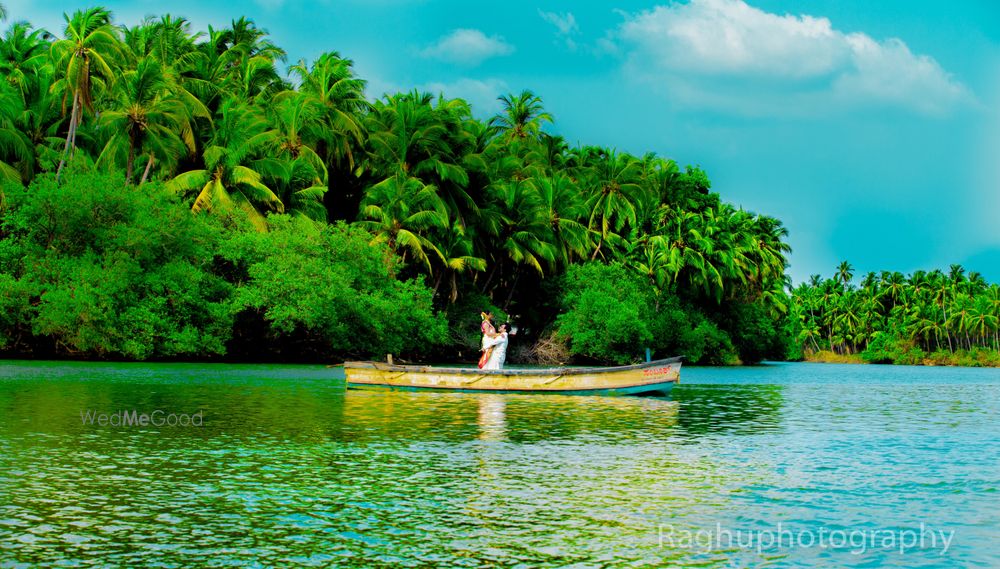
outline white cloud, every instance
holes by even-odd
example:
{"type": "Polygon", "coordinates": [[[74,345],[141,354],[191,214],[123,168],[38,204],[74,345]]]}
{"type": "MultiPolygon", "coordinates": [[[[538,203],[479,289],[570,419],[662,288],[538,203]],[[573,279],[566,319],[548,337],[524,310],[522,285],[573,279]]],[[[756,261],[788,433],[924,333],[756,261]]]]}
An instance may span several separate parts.
{"type": "Polygon", "coordinates": [[[879,41],[863,33],[845,33],[834,28],[829,19],[804,15],[778,15],[750,6],[742,0],[692,0],[688,3],[661,6],[628,17],[611,36],[626,58],[626,75],[654,83],[681,102],[752,114],[828,111],[832,105],[853,106],[873,103],[905,107],[927,114],[945,113],[970,96],[967,90],[929,56],[913,54],[899,38],[879,41]]]}
{"type": "Polygon", "coordinates": [[[561,42],[570,50],[575,50],[578,46],[572,36],[579,34],[579,27],[573,14],[569,12],[564,14],[560,14],[553,12],[545,12],[539,9],[539,14],[543,20],[555,26],[557,30],[557,36],[561,42]]]}
{"type": "Polygon", "coordinates": [[[429,92],[435,95],[443,94],[448,98],[462,98],[470,104],[475,115],[479,117],[489,117],[500,111],[501,107],[498,97],[510,91],[507,83],[502,80],[493,78],[482,80],[463,78],[452,82],[434,82],[418,86],[418,90],[429,92]]]}
{"type": "Polygon", "coordinates": [[[514,46],[510,45],[500,35],[487,36],[481,31],[474,29],[457,29],[441,38],[434,44],[420,51],[421,56],[459,64],[474,66],[489,58],[494,57],[508,55],[514,52],[514,46]]]}

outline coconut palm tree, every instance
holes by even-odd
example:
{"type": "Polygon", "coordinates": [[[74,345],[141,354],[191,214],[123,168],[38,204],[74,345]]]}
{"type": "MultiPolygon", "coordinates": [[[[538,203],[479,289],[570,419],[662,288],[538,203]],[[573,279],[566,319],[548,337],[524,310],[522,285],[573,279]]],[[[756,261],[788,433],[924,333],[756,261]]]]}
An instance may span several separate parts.
{"type": "Polygon", "coordinates": [[[459,296],[458,275],[474,272],[481,272],[486,270],[486,260],[473,254],[473,242],[465,233],[459,225],[451,225],[434,238],[434,242],[442,255],[443,267],[437,272],[433,289],[436,296],[440,287],[446,280],[449,284],[448,302],[454,304],[459,296]]]}
{"type": "Polygon", "coordinates": [[[840,263],[837,268],[836,275],[845,288],[849,287],[854,274],[854,267],[846,260],[840,263]]]}
{"type": "Polygon", "coordinates": [[[10,84],[0,84],[0,180],[6,180],[18,183],[22,182],[24,172],[30,169],[33,158],[30,142],[24,134],[17,127],[15,120],[22,103],[19,93],[10,84]],[[13,159],[13,164],[2,159],[8,157],[13,159]]]}
{"type": "Polygon", "coordinates": [[[266,220],[259,208],[280,212],[284,210],[281,200],[271,189],[262,182],[262,173],[258,170],[267,166],[269,161],[254,162],[264,150],[276,147],[277,133],[269,128],[264,117],[253,108],[234,100],[229,100],[222,105],[219,117],[215,124],[215,131],[202,153],[204,168],[192,170],[176,176],[167,186],[182,194],[197,190],[192,206],[192,211],[217,211],[223,213],[239,211],[260,231],[265,231],[267,227],[266,220]]]}
{"type": "Polygon", "coordinates": [[[583,258],[590,247],[590,233],[585,222],[587,211],[581,192],[571,178],[563,172],[557,172],[552,176],[535,180],[533,184],[541,200],[547,216],[553,237],[553,242],[558,252],[557,258],[564,266],[568,266],[573,260],[583,258]]]}
{"type": "Polygon", "coordinates": [[[74,13],[72,17],[64,13],[66,23],[64,39],[56,41],[51,45],[52,57],[61,79],[52,87],[72,98],[72,108],[65,147],[57,169],[57,181],[67,158],[75,149],[77,132],[84,110],[94,111],[95,87],[101,88],[114,80],[113,62],[122,55],[117,30],[112,25],[110,12],[103,8],[96,7],[74,13]]]}
{"type": "Polygon", "coordinates": [[[49,42],[53,38],[46,30],[36,29],[26,22],[15,22],[7,31],[0,41],[0,74],[21,93],[22,98],[27,102],[28,92],[34,78],[49,61],[49,42]]]}
{"type": "Polygon", "coordinates": [[[490,125],[496,127],[501,135],[509,140],[524,139],[531,138],[536,139],[541,136],[544,123],[550,123],[554,120],[551,114],[545,111],[542,99],[529,90],[523,90],[519,95],[505,94],[498,98],[502,105],[502,112],[490,120],[490,125]]]}
{"type": "Polygon", "coordinates": [[[156,157],[162,163],[173,164],[185,152],[194,154],[196,150],[190,122],[195,115],[208,118],[208,111],[198,102],[195,108],[190,108],[176,93],[158,61],[152,58],[144,57],[138,61],[135,67],[124,72],[109,99],[100,119],[102,127],[112,134],[97,162],[120,164],[124,156],[126,179],[128,183],[134,182],[134,167],[137,156],[147,154],[147,161],[140,184],[145,182],[156,157]]]}
{"type": "Polygon", "coordinates": [[[354,153],[352,148],[361,146],[364,132],[361,115],[372,107],[364,97],[365,81],[354,76],[352,60],[344,59],[335,51],[321,54],[310,66],[303,60],[290,68],[290,72],[297,76],[299,84],[298,92],[313,100],[322,107],[325,126],[324,136],[317,141],[317,152],[323,157],[328,167],[344,164],[354,169],[354,153]]]}
{"type": "Polygon", "coordinates": [[[636,228],[638,215],[648,198],[644,188],[639,184],[642,171],[642,164],[631,156],[614,151],[596,150],[589,176],[583,178],[582,187],[587,199],[587,208],[591,213],[588,227],[597,234],[597,242],[591,258],[597,258],[612,229],[619,233],[626,228],[636,228]]]}
{"type": "Polygon", "coordinates": [[[448,228],[448,218],[446,208],[435,187],[424,183],[417,178],[398,173],[369,188],[362,203],[359,225],[372,233],[376,242],[386,242],[390,249],[398,251],[404,255],[404,259],[409,256],[422,265],[432,274],[431,255],[443,263],[447,262],[440,250],[427,237],[432,230],[448,228]]]}
{"type": "Polygon", "coordinates": [[[326,222],[327,212],[322,200],[327,190],[324,170],[316,170],[315,161],[301,155],[296,158],[267,158],[255,161],[254,168],[268,172],[267,182],[281,201],[284,211],[294,216],[302,216],[317,222],[326,222]]]}

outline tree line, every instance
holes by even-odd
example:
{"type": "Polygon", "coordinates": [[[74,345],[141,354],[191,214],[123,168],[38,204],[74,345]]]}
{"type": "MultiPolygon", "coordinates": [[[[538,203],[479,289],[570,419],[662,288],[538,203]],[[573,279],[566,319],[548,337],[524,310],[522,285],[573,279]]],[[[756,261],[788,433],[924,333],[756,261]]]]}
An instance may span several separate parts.
{"type": "Polygon", "coordinates": [[[414,90],[372,98],[350,60],[333,51],[294,63],[256,22],[241,17],[222,29],[193,30],[187,19],[166,14],[124,26],[102,7],[66,14],[63,30],[42,30],[22,21],[10,24],[0,43],[0,179],[4,180],[0,291],[8,307],[0,344],[16,353],[97,355],[105,357],[371,357],[395,350],[416,358],[473,359],[480,310],[515,319],[524,332],[514,358],[630,362],[648,346],[661,355],[685,354],[694,362],[725,363],[783,357],[797,343],[798,295],[787,296],[787,231],[779,220],[732,206],[721,199],[704,171],[650,153],[638,156],[601,146],[572,145],[559,135],[541,97],[529,90],[503,95],[499,114],[482,120],[464,100],[414,90]],[[117,274],[126,284],[113,291],[105,274],[117,274]],[[190,220],[181,223],[174,210],[185,210],[190,220]],[[85,289],[97,296],[80,304],[85,289]]]}
{"type": "Polygon", "coordinates": [[[790,324],[801,349],[810,354],[826,351],[849,356],[856,355],[866,361],[882,363],[990,365],[1000,365],[1000,285],[988,283],[979,272],[967,272],[961,265],[953,264],[949,270],[916,271],[909,275],[895,272],[868,273],[855,284],[853,267],[846,261],[840,264],[832,277],[824,279],[817,274],[791,292],[790,324]]]}

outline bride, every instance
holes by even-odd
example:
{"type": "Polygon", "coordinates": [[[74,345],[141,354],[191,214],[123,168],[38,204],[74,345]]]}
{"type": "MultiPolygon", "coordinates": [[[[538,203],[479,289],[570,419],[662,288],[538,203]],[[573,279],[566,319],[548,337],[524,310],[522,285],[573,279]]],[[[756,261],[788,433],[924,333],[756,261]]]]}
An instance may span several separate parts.
{"type": "Polygon", "coordinates": [[[485,370],[501,370],[505,362],[508,339],[508,333],[506,324],[503,324],[493,337],[484,336],[483,344],[485,349],[490,350],[485,364],[480,367],[485,370]]]}

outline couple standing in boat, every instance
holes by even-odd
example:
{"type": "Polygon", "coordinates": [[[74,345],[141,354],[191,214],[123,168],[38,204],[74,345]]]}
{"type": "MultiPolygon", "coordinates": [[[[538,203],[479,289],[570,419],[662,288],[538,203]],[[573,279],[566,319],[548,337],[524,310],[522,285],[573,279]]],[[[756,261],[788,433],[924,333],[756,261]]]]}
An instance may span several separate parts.
{"type": "Polygon", "coordinates": [[[506,324],[501,325],[498,331],[494,326],[492,322],[492,314],[487,312],[481,313],[482,322],[481,327],[482,335],[482,355],[478,364],[480,369],[489,370],[498,370],[502,369],[505,362],[508,339],[509,333],[506,324]]]}

